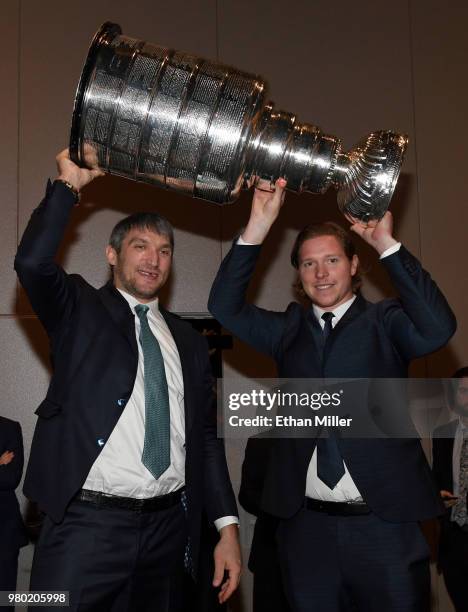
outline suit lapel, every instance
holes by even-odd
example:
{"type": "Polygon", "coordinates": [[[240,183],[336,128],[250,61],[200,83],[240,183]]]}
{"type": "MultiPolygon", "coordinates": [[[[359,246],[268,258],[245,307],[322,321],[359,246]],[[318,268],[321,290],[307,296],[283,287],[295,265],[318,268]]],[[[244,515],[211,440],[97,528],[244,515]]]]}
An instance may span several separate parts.
{"type": "Polygon", "coordinates": [[[341,334],[343,329],[360,316],[366,309],[366,301],[359,292],[354,301],[333,329],[325,345],[323,355],[323,361],[325,362],[336,340],[341,334]]]}
{"type": "Polygon", "coordinates": [[[110,281],[103,287],[98,290],[99,297],[119,330],[126,338],[134,355],[138,358],[138,349],[136,341],[134,316],[126,300],[118,291],[110,281]]]}
{"type": "Polygon", "coordinates": [[[182,371],[184,387],[184,401],[186,436],[192,427],[194,414],[193,415],[191,396],[190,390],[193,385],[193,376],[191,376],[189,365],[191,361],[190,356],[193,351],[193,345],[187,341],[189,337],[177,320],[178,319],[159,304],[160,311],[167,324],[175,342],[179,355],[182,371]]]}
{"type": "MultiPolygon", "coordinates": [[[[133,353],[138,359],[138,348],[136,340],[135,329],[134,316],[126,300],[115,288],[113,284],[109,281],[105,286],[98,290],[99,297],[106,308],[117,327],[126,338],[133,353]]],[[[189,373],[188,363],[191,346],[187,341],[187,335],[179,326],[176,318],[169,313],[166,309],[159,305],[160,311],[167,324],[176,344],[179,354],[181,365],[184,384],[184,404],[185,410],[186,432],[190,431],[193,421],[193,412],[191,409],[190,394],[188,391],[193,383],[189,373]]]]}
{"type": "Polygon", "coordinates": [[[337,324],[333,330],[335,336],[341,329],[362,314],[366,309],[366,301],[360,293],[358,293],[354,301],[337,324]]]}
{"type": "MultiPolygon", "coordinates": [[[[321,368],[323,351],[323,333],[320,325],[316,317],[312,307],[311,306],[306,315],[306,319],[313,341],[312,345],[311,358],[315,363],[311,364],[312,366],[311,371],[321,372],[321,368]]],[[[305,332],[301,337],[301,341],[307,344],[307,349],[309,352],[310,338],[305,332]]]]}
{"type": "Polygon", "coordinates": [[[456,433],[458,425],[458,420],[454,420],[454,421],[450,423],[449,431],[449,435],[444,441],[444,450],[445,454],[444,459],[445,473],[446,481],[451,483],[451,490],[453,491],[454,484],[453,481],[453,452],[456,433]]]}

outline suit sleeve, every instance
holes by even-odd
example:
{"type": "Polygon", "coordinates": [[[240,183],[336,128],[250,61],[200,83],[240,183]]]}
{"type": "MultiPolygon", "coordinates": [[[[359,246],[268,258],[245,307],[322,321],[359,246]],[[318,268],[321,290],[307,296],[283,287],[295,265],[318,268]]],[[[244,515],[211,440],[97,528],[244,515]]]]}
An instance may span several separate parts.
{"type": "Polygon", "coordinates": [[[14,452],[14,456],[11,462],[5,465],[0,465],[0,490],[15,490],[19,485],[22,476],[24,460],[23,444],[21,428],[20,424],[16,422],[11,422],[11,426],[8,427],[8,431],[5,443],[0,451],[0,455],[6,451],[10,451],[14,452]]]}
{"type": "Polygon", "coordinates": [[[213,386],[213,380],[206,341],[200,337],[201,344],[200,353],[203,371],[203,382],[206,400],[205,405],[204,444],[204,491],[205,507],[208,518],[211,522],[226,516],[238,516],[238,511],[227,465],[223,440],[217,437],[217,422],[216,401],[213,386]]]}
{"type": "Polygon", "coordinates": [[[242,467],[242,473],[241,484],[239,494],[239,501],[242,507],[248,512],[256,516],[262,515],[261,506],[261,498],[269,462],[270,455],[273,439],[266,437],[251,437],[247,442],[244,459],[242,467]]]}
{"type": "Polygon", "coordinates": [[[33,212],[22,238],[16,254],[14,266],[21,284],[25,290],[33,308],[49,335],[52,336],[56,327],[60,322],[72,309],[76,296],[74,286],[66,272],[56,263],[56,256],[64,234],[74,203],[73,194],[60,181],[53,184],[49,182],[47,188],[46,195],[40,204],[33,212]]]}
{"type": "Polygon", "coordinates": [[[456,319],[444,296],[429,274],[422,267],[419,261],[402,246],[399,251],[383,259],[383,264],[387,270],[399,295],[399,300],[387,302],[389,306],[384,315],[384,325],[389,337],[399,353],[409,360],[428,354],[444,346],[455,332],[456,328],[456,319]]]}
{"type": "Polygon", "coordinates": [[[433,459],[432,472],[438,488],[439,490],[446,489],[444,482],[445,467],[443,463],[443,446],[439,438],[433,438],[433,448],[432,446],[433,459]]]}
{"type": "Polygon", "coordinates": [[[221,324],[243,341],[253,346],[258,350],[274,357],[282,337],[285,323],[285,314],[271,311],[254,306],[246,302],[246,292],[260,252],[260,246],[234,245],[222,263],[211,289],[208,305],[208,309],[221,324]]]}
{"type": "Polygon", "coordinates": [[[453,458],[454,440],[456,432],[456,425],[450,424],[438,428],[433,432],[432,441],[432,471],[438,490],[445,490],[453,492],[453,458]]]}

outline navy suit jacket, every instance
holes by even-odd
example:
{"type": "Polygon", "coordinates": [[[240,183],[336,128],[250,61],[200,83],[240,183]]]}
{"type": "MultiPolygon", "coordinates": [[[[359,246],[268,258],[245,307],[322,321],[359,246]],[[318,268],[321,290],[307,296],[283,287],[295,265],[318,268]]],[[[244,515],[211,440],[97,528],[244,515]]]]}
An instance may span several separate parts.
{"type": "MultiPolygon", "coordinates": [[[[293,301],[284,312],[267,311],[246,302],[246,291],[260,252],[260,247],[234,244],[221,266],[211,291],[209,309],[220,323],[248,344],[274,358],[281,378],[405,378],[410,359],[428,354],[444,345],[456,330],[455,318],[443,295],[419,262],[404,248],[382,260],[399,294],[399,299],[389,299],[373,304],[359,295],[331,333],[321,358],[321,329],[312,309],[306,309],[293,301]]],[[[393,438],[361,439],[342,438],[338,440],[340,451],[361,494],[374,513],[385,520],[398,522],[421,520],[441,514],[443,508],[419,440],[410,438],[398,439],[393,438]]],[[[303,505],[307,470],[316,442],[312,439],[278,439],[274,441],[260,503],[265,512],[283,518],[292,517],[303,505]]],[[[390,394],[381,405],[371,407],[385,419],[386,412],[401,410],[390,394]]]]}
{"type": "Polygon", "coordinates": [[[244,509],[258,518],[255,525],[248,565],[249,569],[253,572],[262,572],[268,576],[280,574],[275,535],[279,519],[262,511],[261,504],[261,495],[269,462],[274,440],[267,437],[258,436],[248,439],[242,469],[242,475],[239,493],[239,502],[244,509]]]}
{"type": "MultiPolygon", "coordinates": [[[[127,302],[111,283],[97,290],[78,275],[69,275],[56,263],[55,258],[73,208],[73,195],[63,184],[57,182],[48,186],[45,198],[33,213],[20,244],[15,261],[15,269],[35,311],[49,336],[53,373],[46,397],[35,412],[38,416],[24,486],[24,493],[56,522],[61,521],[70,502],[82,486],[91,467],[111,434],[132,392],[138,364],[138,355],[133,314],[127,302]]],[[[211,373],[206,342],[191,326],[161,307],[161,311],[177,345],[181,363],[184,383],[186,450],[185,474],[193,559],[197,560],[201,513],[204,506],[210,520],[237,513],[235,500],[229,478],[222,442],[217,437],[211,373]]]]}
{"type": "MultiPolygon", "coordinates": [[[[458,418],[437,428],[433,434],[433,472],[436,483],[439,490],[445,490],[453,493],[454,486],[453,475],[453,454],[454,440],[458,424],[458,418]]],[[[454,563],[453,554],[453,541],[454,533],[453,529],[454,523],[451,522],[451,518],[452,508],[446,508],[441,525],[438,552],[438,559],[441,566],[447,563],[454,563]]]]}
{"type": "Polygon", "coordinates": [[[21,480],[23,469],[23,443],[20,423],[0,416],[0,455],[7,451],[15,452],[11,463],[0,466],[0,556],[14,554],[17,549],[27,544],[28,540],[15,491],[21,480]]]}
{"type": "Polygon", "coordinates": [[[453,481],[453,454],[454,440],[458,424],[458,418],[439,427],[434,431],[433,438],[433,473],[439,490],[445,490],[453,493],[454,482],[453,481]]]}

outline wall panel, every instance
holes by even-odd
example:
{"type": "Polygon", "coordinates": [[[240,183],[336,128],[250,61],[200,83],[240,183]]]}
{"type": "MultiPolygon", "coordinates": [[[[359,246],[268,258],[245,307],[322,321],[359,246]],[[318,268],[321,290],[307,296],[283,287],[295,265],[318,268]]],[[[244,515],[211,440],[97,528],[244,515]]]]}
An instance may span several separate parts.
{"type": "Polygon", "coordinates": [[[466,262],[466,238],[468,223],[466,156],[466,143],[468,139],[468,122],[465,114],[468,104],[468,84],[465,76],[468,45],[465,29],[468,18],[468,6],[461,1],[453,2],[447,7],[432,0],[426,3],[411,2],[411,23],[413,34],[414,80],[417,151],[417,172],[421,206],[421,248],[423,260],[443,288],[457,316],[459,325],[457,333],[447,350],[429,359],[431,375],[451,375],[455,368],[468,364],[468,314],[466,306],[468,298],[468,276],[466,262]]]}
{"type": "Polygon", "coordinates": [[[17,219],[18,175],[17,169],[18,163],[18,72],[19,68],[18,53],[20,36],[19,23],[19,12],[20,4],[19,0],[8,0],[0,3],[0,38],[2,42],[2,59],[0,63],[0,115],[2,119],[2,145],[0,149],[0,162],[1,174],[0,187],[1,209],[0,272],[2,290],[0,294],[0,316],[13,313],[15,306],[16,281],[13,269],[13,259],[16,248],[17,219]]]}

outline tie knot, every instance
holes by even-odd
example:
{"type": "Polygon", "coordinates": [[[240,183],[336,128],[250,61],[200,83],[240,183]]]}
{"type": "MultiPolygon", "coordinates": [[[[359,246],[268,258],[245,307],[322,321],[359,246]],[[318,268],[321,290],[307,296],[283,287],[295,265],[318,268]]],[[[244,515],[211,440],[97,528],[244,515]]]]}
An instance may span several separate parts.
{"type": "Polygon", "coordinates": [[[146,318],[147,313],[149,309],[149,307],[147,305],[139,304],[134,307],[136,313],[141,320],[142,316],[144,318],[146,318]]]}
{"type": "Polygon", "coordinates": [[[327,311],[329,312],[324,312],[321,317],[324,322],[326,323],[331,322],[334,316],[335,316],[333,312],[327,311]]]}

